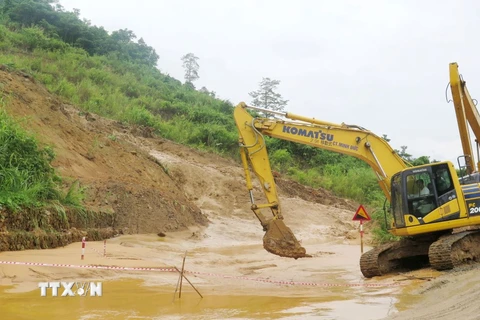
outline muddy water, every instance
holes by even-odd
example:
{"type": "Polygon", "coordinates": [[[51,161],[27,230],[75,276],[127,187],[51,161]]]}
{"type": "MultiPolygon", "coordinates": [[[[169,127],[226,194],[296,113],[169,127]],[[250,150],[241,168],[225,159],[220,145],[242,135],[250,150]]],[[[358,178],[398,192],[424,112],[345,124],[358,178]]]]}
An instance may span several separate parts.
{"type": "MultiPolygon", "coordinates": [[[[0,291],[0,306],[2,319],[51,319],[52,317],[60,319],[201,319],[309,319],[382,319],[393,302],[386,292],[374,291],[354,299],[346,299],[341,291],[319,296],[312,290],[308,296],[300,295],[289,296],[261,295],[235,295],[232,289],[232,294],[224,295],[218,295],[214,291],[204,292],[202,298],[190,288],[184,288],[180,299],[174,295],[175,287],[145,287],[142,280],[129,279],[118,281],[108,281],[103,283],[103,297],[40,297],[40,291],[36,290],[24,293],[9,293],[8,287],[0,291]]],[[[282,287],[281,291],[288,290],[282,287]]]]}
{"type": "Polygon", "coordinates": [[[358,267],[359,247],[339,243],[305,242],[314,257],[309,259],[286,259],[264,253],[260,244],[243,245],[226,239],[220,244],[211,238],[201,236],[199,240],[190,233],[179,233],[160,240],[156,235],[123,236],[109,240],[107,259],[89,249],[102,250],[103,244],[99,242],[88,242],[86,260],[79,261],[79,243],[52,250],[28,250],[20,252],[0,252],[0,261],[12,261],[145,267],[179,266],[187,249],[186,269],[194,272],[186,275],[202,294],[202,298],[183,280],[182,299],[173,299],[178,276],[175,272],[138,272],[94,270],[40,266],[0,265],[0,319],[49,319],[53,317],[64,319],[287,319],[371,320],[381,319],[403,308],[397,302],[403,286],[376,286],[395,282],[393,278],[383,277],[367,280],[362,277],[358,267]],[[41,297],[37,282],[50,281],[63,281],[103,281],[103,297],[41,297]],[[294,281],[296,285],[281,283],[282,281],[294,281]],[[270,282],[258,281],[267,278],[270,282]]]}

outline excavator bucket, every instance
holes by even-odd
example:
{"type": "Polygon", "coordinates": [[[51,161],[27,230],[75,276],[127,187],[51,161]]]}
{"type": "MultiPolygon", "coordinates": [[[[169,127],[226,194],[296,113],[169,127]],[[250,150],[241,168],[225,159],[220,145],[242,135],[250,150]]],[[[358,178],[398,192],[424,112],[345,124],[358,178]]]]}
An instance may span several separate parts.
{"type": "Polygon", "coordinates": [[[291,229],[287,227],[283,221],[284,220],[274,219],[268,223],[267,227],[267,231],[263,238],[263,245],[266,250],[271,253],[279,256],[293,258],[297,259],[304,257],[311,257],[311,255],[306,254],[306,250],[301,246],[299,241],[296,238],[291,229]]]}

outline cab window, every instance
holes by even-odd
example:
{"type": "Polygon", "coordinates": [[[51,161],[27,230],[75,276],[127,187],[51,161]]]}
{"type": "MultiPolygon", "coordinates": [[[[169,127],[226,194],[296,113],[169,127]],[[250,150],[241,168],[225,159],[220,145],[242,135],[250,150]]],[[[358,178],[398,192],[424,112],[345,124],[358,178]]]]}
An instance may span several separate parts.
{"type": "Polygon", "coordinates": [[[428,172],[421,173],[413,174],[407,176],[407,194],[409,198],[429,195],[434,193],[433,187],[432,180],[428,172]]]}
{"type": "Polygon", "coordinates": [[[439,166],[439,168],[434,172],[435,176],[435,184],[437,189],[438,195],[439,196],[440,196],[450,191],[454,188],[451,177],[448,168],[449,167],[439,166]]]}
{"type": "Polygon", "coordinates": [[[435,202],[435,190],[433,184],[433,180],[431,174],[428,172],[423,172],[407,175],[407,186],[408,208],[409,213],[413,214],[417,217],[422,218],[430,212],[436,207],[435,202]]]}

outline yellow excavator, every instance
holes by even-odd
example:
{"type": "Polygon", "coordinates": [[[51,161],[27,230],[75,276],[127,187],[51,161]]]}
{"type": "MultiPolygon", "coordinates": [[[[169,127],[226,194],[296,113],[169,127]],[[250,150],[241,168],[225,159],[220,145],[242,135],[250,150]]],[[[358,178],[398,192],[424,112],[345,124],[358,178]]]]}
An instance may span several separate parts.
{"type": "Polygon", "coordinates": [[[234,108],[234,117],[239,134],[240,152],[251,203],[251,208],[266,232],[263,238],[263,246],[269,252],[277,255],[296,259],[310,256],[301,245],[290,228],[285,225],[265,142],[265,136],[286,140],[356,157],[369,165],[377,177],[379,185],[390,205],[385,211],[385,219],[389,232],[402,238],[398,241],[378,246],[361,255],[360,266],[362,274],[368,278],[402,270],[410,270],[429,265],[438,270],[451,269],[458,265],[480,258],[480,231],[473,228],[480,225],[480,176],[473,166],[473,155],[470,149],[465,149],[470,140],[464,129],[468,132],[467,121],[480,136],[480,117],[461,77],[456,62],[450,65],[450,85],[464,150],[467,176],[459,178],[455,166],[449,161],[437,162],[414,167],[402,159],[386,140],[364,128],[356,125],[330,123],[322,120],[249,106],[242,102],[234,108]],[[258,179],[266,199],[266,203],[256,203],[254,199],[251,170],[258,179]],[[253,117],[256,110],[275,117],[253,117]],[[271,215],[266,216],[263,211],[270,211],[271,215]]]}

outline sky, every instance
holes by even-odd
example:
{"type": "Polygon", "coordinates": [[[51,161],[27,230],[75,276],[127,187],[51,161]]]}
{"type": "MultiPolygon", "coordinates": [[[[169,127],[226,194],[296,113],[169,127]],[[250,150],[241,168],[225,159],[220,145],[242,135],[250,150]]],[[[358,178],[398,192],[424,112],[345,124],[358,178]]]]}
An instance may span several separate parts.
{"type": "Polygon", "coordinates": [[[181,57],[190,52],[199,57],[199,80],[193,82],[198,89],[203,86],[236,105],[241,101],[252,102],[248,92],[256,91],[263,76],[281,81],[276,91],[289,101],[285,111],[336,123],[355,124],[364,127],[378,135],[387,134],[392,148],[408,147],[406,151],[416,157],[427,155],[433,160],[449,160],[457,164],[457,158],[462,152],[453,103],[447,103],[446,94],[451,98],[451,92],[446,90],[449,80],[449,63],[457,62],[472,97],[480,100],[480,18],[480,1],[472,0],[445,1],[421,0],[384,1],[376,0],[315,0],[244,0],[240,1],[218,0],[58,0],[67,10],[80,9],[81,17],[91,21],[92,25],[103,26],[108,32],[128,28],[154,48],[159,56],[158,69],[182,81],[184,77],[181,57]]]}

